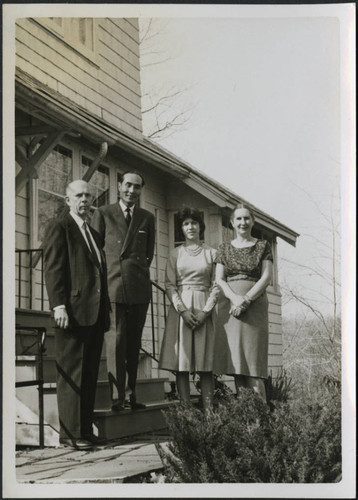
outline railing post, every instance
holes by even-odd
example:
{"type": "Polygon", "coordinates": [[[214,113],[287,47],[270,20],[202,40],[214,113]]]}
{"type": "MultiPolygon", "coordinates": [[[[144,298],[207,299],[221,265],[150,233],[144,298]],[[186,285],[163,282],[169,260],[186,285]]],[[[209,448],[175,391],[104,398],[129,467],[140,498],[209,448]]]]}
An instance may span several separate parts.
{"type": "Polygon", "coordinates": [[[164,322],[166,325],[166,318],[167,320],[166,315],[166,295],[164,291],[163,295],[163,299],[164,315],[164,322]]]}
{"type": "Polygon", "coordinates": [[[32,252],[30,249],[29,254],[29,306],[31,310],[32,308],[32,293],[33,285],[32,280],[33,276],[32,269],[32,252]]]}
{"type": "Polygon", "coordinates": [[[44,274],[43,251],[41,248],[41,311],[45,310],[44,309],[44,274]]]}
{"type": "Polygon", "coordinates": [[[19,253],[19,275],[18,273],[19,278],[18,297],[18,307],[21,308],[21,269],[22,265],[21,258],[22,253],[20,251],[19,253]]]}
{"type": "Polygon", "coordinates": [[[151,316],[152,334],[152,353],[155,358],[155,337],[154,320],[154,311],[153,298],[153,294],[152,285],[151,288],[151,316]]]}
{"type": "Polygon", "coordinates": [[[44,383],[43,372],[43,363],[44,341],[46,333],[46,328],[39,328],[38,331],[38,379],[39,401],[39,440],[40,448],[43,449],[44,447],[44,396],[43,387],[44,383]]]}

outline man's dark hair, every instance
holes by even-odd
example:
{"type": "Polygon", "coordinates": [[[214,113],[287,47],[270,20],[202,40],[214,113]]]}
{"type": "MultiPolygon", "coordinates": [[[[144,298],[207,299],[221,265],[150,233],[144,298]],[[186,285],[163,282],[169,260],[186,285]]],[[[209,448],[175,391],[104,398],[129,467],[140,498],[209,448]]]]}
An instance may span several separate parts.
{"type": "Polygon", "coordinates": [[[142,188],[145,184],[145,182],[142,174],[136,170],[134,169],[132,170],[128,170],[123,173],[120,173],[119,176],[119,182],[122,183],[125,175],[128,174],[134,174],[140,177],[142,181],[142,188]]]}

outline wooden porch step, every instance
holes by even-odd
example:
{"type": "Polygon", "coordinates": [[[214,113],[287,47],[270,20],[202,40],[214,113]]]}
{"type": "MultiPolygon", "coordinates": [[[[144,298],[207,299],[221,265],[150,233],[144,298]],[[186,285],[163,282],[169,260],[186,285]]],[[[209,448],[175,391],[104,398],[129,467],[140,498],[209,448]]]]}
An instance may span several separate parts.
{"type": "MultiPolygon", "coordinates": [[[[165,398],[164,390],[167,379],[163,378],[159,379],[137,379],[137,397],[138,401],[151,405],[162,403],[165,398]]],[[[59,430],[56,390],[56,382],[44,383],[44,418],[54,429],[59,430]]],[[[104,413],[111,413],[111,403],[109,385],[107,381],[99,381],[97,388],[96,395],[95,410],[104,413]]],[[[36,386],[16,388],[16,397],[33,412],[38,415],[38,390],[36,386]]],[[[17,381],[34,379],[28,371],[16,375],[17,381]]]]}
{"type": "MultiPolygon", "coordinates": [[[[150,379],[144,378],[146,379],[137,379],[136,392],[137,400],[144,403],[153,403],[165,400],[165,383],[169,380],[166,378],[154,378],[150,379]]],[[[111,409],[111,401],[109,384],[107,380],[99,380],[97,383],[96,399],[95,404],[95,408],[99,410],[107,411],[111,409]]]]}
{"type": "Polygon", "coordinates": [[[117,413],[105,411],[95,411],[94,424],[97,428],[99,437],[102,437],[111,440],[158,430],[167,428],[167,424],[163,412],[172,405],[177,403],[173,402],[163,401],[147,405],[147,408],[135,411],[127,410],[117,413]]]}

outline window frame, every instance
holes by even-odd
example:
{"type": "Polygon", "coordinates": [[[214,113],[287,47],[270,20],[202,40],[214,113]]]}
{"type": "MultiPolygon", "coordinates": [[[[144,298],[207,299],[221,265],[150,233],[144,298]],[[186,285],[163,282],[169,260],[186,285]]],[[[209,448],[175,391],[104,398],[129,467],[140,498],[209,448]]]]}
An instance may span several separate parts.
{"type": "MultiPolygon", "coordinates": [[[[30,236],[31,248],[39,248],[43,242],[39,238],[38,223],[39,225],[39,190],[46,192],[50,192],[45,189],[42,189],[39,185],[39,179],[34,177],[30,183],[30,236]]],[[[72,156],[72,181],[75,177],[75,157],[73,148],[64,142],[60,141],[55,147],[59,146],[70,151],[72,156]]],[[[60,198],[65,199],[65,194],[63,195],[56,193],[52,193],[60,198]]]]}
{"type": "Polygon", "coordinates": [[[50,18],[32,18],[32,20],[50,32],[64,44],[69,46],[80,55],[92,63],[98,66],[98,35],[99,19],[92,17],[70,17],[66,18],[58,18],[63,20],[62,26],[60,26],[50,18]],[[75,35],[75,31],[72,26],[73,20],[77,19],[80,20],[80,19],[91,20],[93,24],[91,28],[92,34],[92,40],[93,48],[89,49],[86,45],[82,44],[79,39],[75,35]]]}
{"type": "MultiPolygon", "coordinates": [[[[83,145],[69,139],[63,139],[55,146],[59,146],[71,151],[72,157],[72,180],[81,179],[82,177],[82,157],[85,157],[92,162],[96,156],[96,151],[90,148],[85,148],[83,145]]],[[[30,218],[29,239],[31,248],[39,248],[42,243],[38,238],[38,210],[39,188],[39,179],[33,178],[29,184],[29,208],[30,218]]],[[[117,169],[113,167],[109,161],[101,161],[101,167],[107,168],[109,172],[109,203],[114,203],[114,192],[117,188],[114,181],[117,169]]],[[[62,198],[65,199],[65,193],[62,198]]]]}

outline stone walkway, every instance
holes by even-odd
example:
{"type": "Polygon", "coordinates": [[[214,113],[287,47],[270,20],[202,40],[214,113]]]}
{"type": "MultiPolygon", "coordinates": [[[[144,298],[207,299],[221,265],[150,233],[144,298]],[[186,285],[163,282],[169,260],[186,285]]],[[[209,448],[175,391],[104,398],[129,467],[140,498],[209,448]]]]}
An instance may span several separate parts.
{"type": "MultiPolygon", "coordinates": [[[[113,483],[136,482],[136,477],[155,471],[159,472],[163,467],[156,446],[160,442],[165,444],[165,436],[153,438],[140,437],[135,441],[127,444],[115,443],[99,447],[91,451],[79,451],[64,447],[39,449],[25,449],[16,451],[16,478],[19,483],[33,483],[37,484],[56,483],[113,483]]],[[[141,482],[140,476],[137,481],[141,482]]]]}

